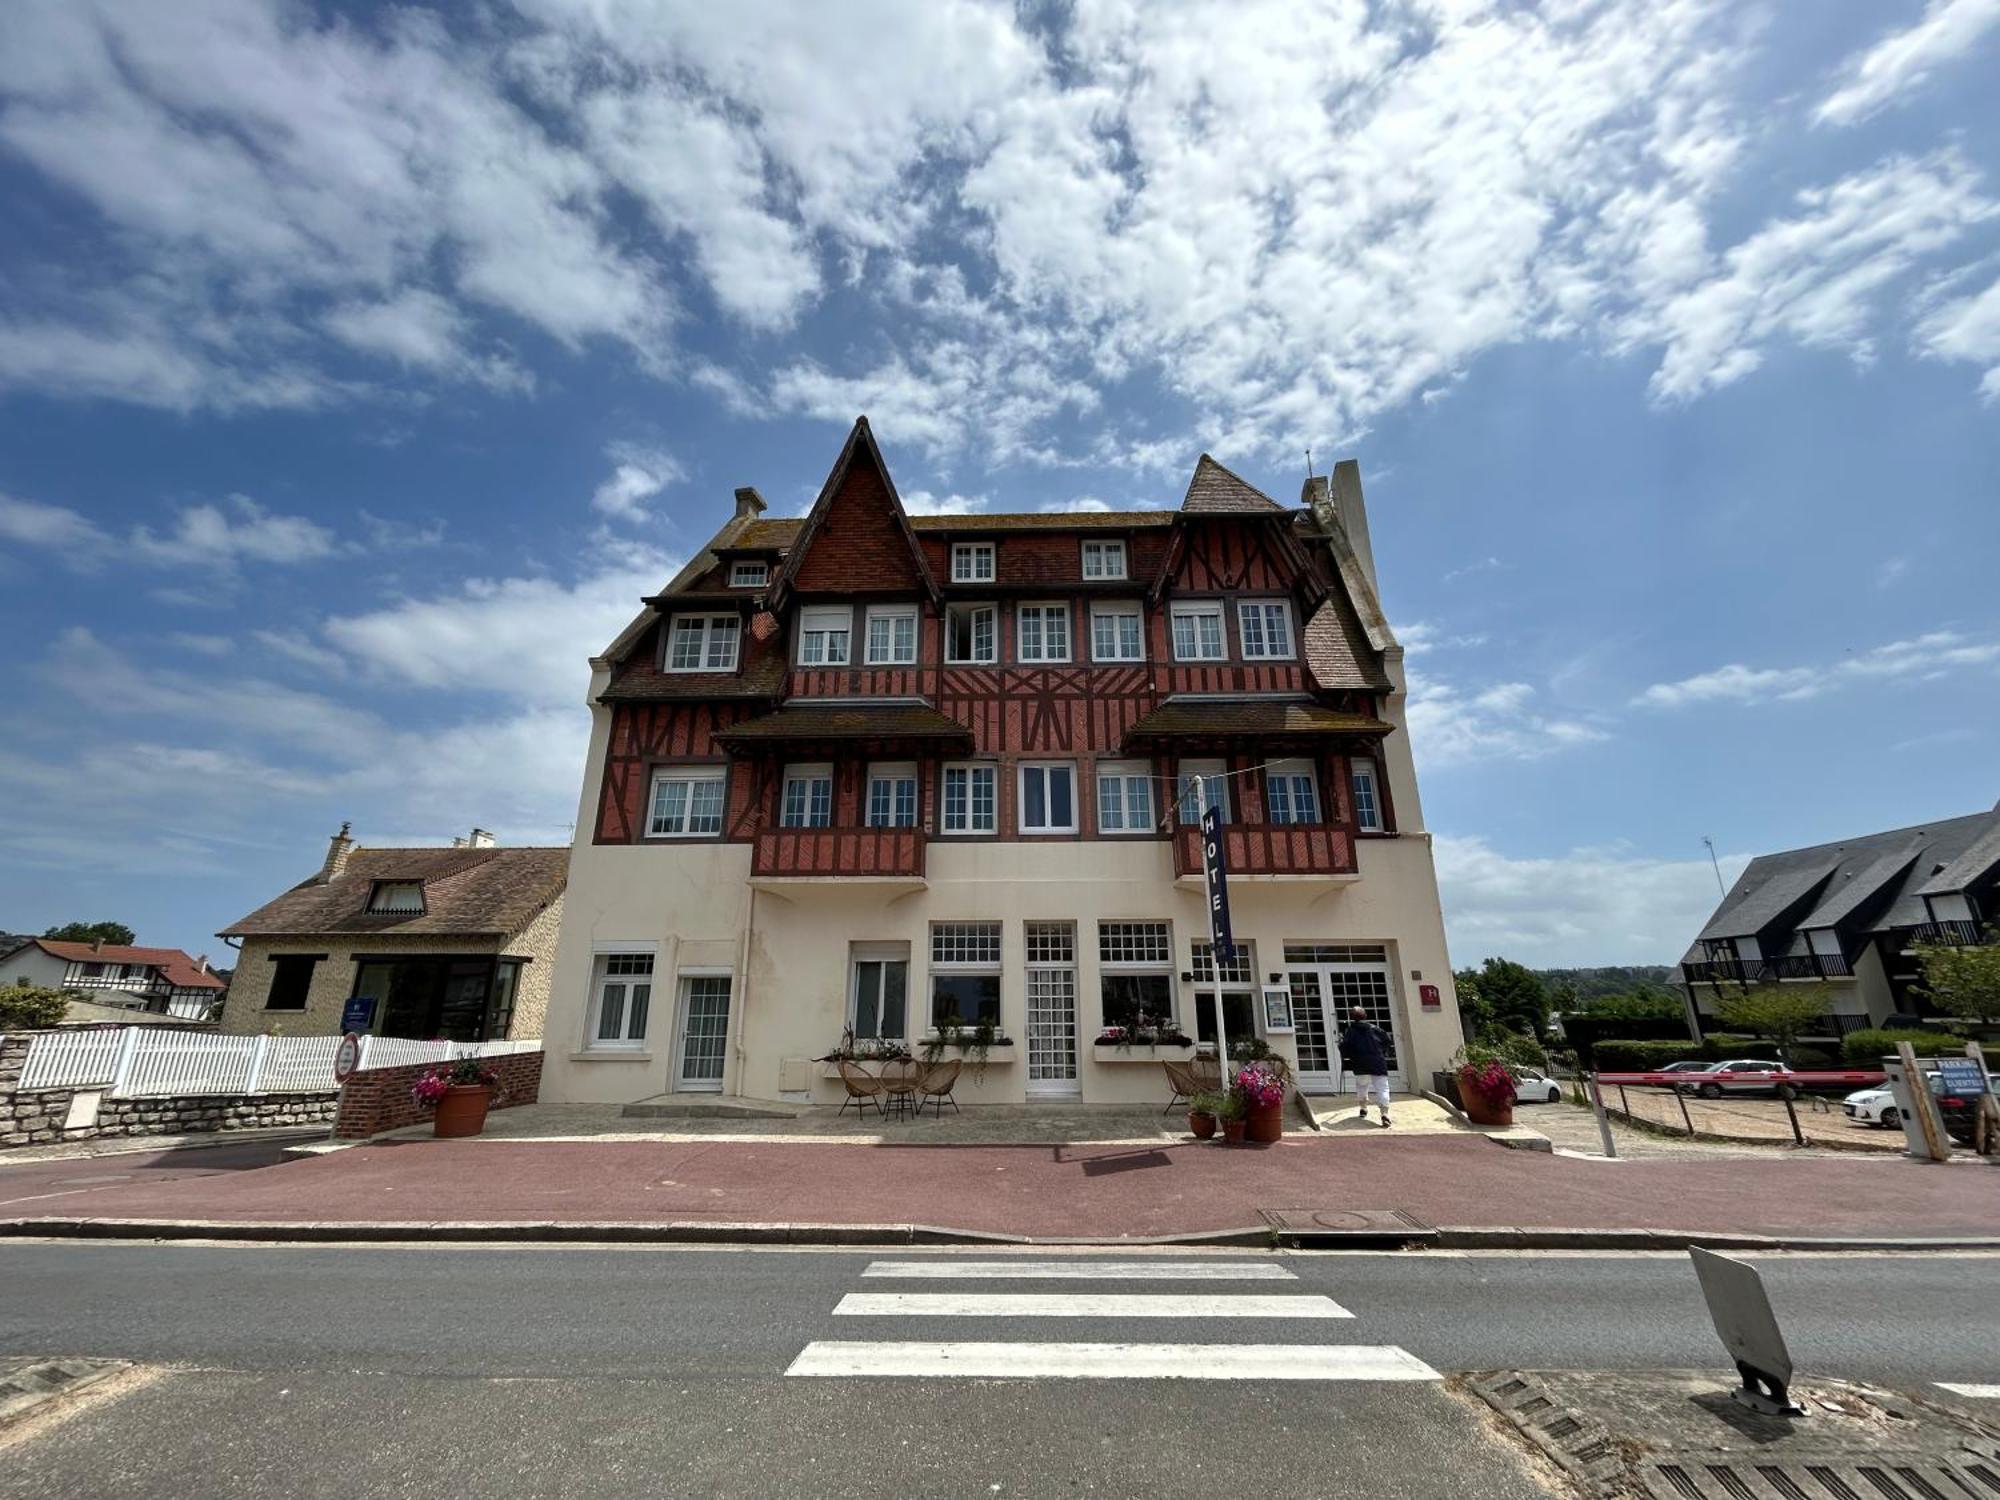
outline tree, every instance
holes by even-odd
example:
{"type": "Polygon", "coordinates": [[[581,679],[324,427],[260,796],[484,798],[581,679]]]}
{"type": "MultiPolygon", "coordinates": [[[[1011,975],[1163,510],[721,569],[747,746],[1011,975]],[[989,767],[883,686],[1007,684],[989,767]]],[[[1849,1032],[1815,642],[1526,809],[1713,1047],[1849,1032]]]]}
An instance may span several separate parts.
{"type": "Polygon", "coordinates": [[[1540,1038],[1546,1034],[1549,1015],[1548,989],[1538,975],[1521,964],[1498,957],[1488,957],[1478,973],[1477,989],[1483,1009],[1490,1018],[1489,1026],[1540,1038]]]}
{"type": "Polygon", "coordinates": [[[115,945],[132,945],[135,940],[135,933],[129,926],[113,921],[73,922],[50,928],[42,934],[45,939],[88,943],[99,941],[115,945]]]}
{"type": "Polygon", "coordinates": [[[1482,1038],[1494,1028],[1495,1020],[1492,1010],[1481,991],[1479,972],[1470,968],[1454,973],[1454,985],[1462,1027],[1467,1038],[1482,1038]]]}
{"type": "MultiPolygon", "coordinates": [[[[1919,945],[1915,951],[1922,970],[1921,991],[1941,1009],[1955,1016],[1988,1023],[2000,1021],[2000,941],[1990,941],[1984,946],[1954,947],[1919,945]]],[[[1988,937],[2000,937],[1990,931],[1988,937]]]]}
{"type": "Polygon", "coordinates": [[[1826,985],[1802,986],[1767,986],[1720,998],[1716,1010],[1727,1027],[1772,1039],[1782,1054],[1799,1036],[1827,1014],[1832,996],[1826,985]]]}
{"type": "Polygon", "coordinates": [[[47,988],[17,984],[0,988],[0,1030],[51,1027],[59,1023],[66,1009],[69,997],[65,992],[47,988]]]}
{"type": "Polygon", "coordinates": [[[1595,1020],[1615,1020],[1682,1021],[1687,1010],[1681,997],[1670,993],[1644,991],[1627,995],[1602,995],[1582,1000],[1577,1007],[1577,1014],[1595,1020]]]}

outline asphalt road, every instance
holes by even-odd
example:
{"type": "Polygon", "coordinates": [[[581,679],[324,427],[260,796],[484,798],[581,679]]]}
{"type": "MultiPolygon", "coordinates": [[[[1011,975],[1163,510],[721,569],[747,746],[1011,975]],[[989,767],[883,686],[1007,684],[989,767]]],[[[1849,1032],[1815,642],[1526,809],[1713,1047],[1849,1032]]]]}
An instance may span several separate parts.
{"type": "Polygon", "coordinates": [[[169,1148],[43,1157],[0,1164],[0,1215],[36,1212],[61,1205],[79,1213],[90,1195],[135,1184],[172,1182],[261,1169],[283,1162],[285,1149],[301,1138],[298,1132],[249,1139],[169,1148]]]}
{"type": "MultiPolygon", "coordinates": [[[[0,1354],[105,1355],[169,1367],[149,1384],[15,1441],[0,1457],[0,1495],[884,1495],[1211,1494],[1219,1488],[1316,1494],[1535,1496],[1542,1484],[1465,1399],[1436,1382],[786,1377],[808,1345],[861,1343],[864,1366],[886,1341],[997,1341],[1042,1357],[1062,1343],[1169,1344],[1190,1369],[1256,1353],[1236,1346],[1282,1342],[1301,1361],[1331,1345],[1397,1349],[1436,1369],[1719,1367],[1720,1355],[1683,1256],[1324,1255],[1142,1257],[1171,1264],[1157,1281],[864,1277],[870,1263],[991,1261],[998,1255],[657,1249],[358,1248],[17,1243],[0,1246],[0,1354]],[[837,1316],[843,1297],[880,1294],[1323,1295],[1352,1318],[837,1316]],[[1292,1280],[1199,1281],[1197,1266],[1281,1264],[1292,1280]]],[[[1901,1386],[2000,1381],[2000,1256],[1759,1258],[1800,1370],[1901,1386]]]]}

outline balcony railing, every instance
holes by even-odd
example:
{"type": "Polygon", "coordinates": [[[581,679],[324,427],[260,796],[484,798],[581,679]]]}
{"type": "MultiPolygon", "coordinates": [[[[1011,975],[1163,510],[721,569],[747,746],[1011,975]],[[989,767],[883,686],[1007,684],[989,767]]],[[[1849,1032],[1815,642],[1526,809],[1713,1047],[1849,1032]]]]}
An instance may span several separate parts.
{"type": "Polygon", "coordinates": [[[142,975],[128,978],[101,974],[92,976],[77,974],[64,978],[62,988],[84,990],[93,989],[118,990],[138,994],[169,995],[173,987],[158,973],[150,971],[142,975]]]}
{"type": "Polygon", "coordinates": [[[922,829],[914,827],[868,827],[860,828],[785,828],[764,830],[754,837],[752,878],[883,877],[923,878],[925,871],[925,837],[922,829]]]}
{"type": "Polygon", "coordinates": [[[1958,947],[1981,946],[2000,941],[2000,932],[1993,926],[1967,920],[1950,920],[1921,925],[1911,932],[1908,943],[1958,947]]]}
{"type": "Polygon", "coordinates": [[[1731,958],[1690,962],[1682,965],[1685,978],[1691,983],[1755,983],[1763,976],[1762,961],[1731,958]]]}
{"type": "Polygon", "coordinates": [[[1853,971],[1850,962],[1843,954],[1784,955],[1767,961],[1767,977],[1783,980],[1811,980],[1851,976],[1853,971]]]}
{"type": "Polygon", "coordinates": [[[1813,981],[1825,979],[1851,977],[1853,970],[1849,959],[1839,954],[1798,954],[1762,959],[1720,959],[1690,962],[1681,965],[1684,979],[1691,984],[1755,984],[1776,981],[1813,981]]]}
{"type": "MultiPolygon", "coordinates": [[[[1232,875],[1264,875],[1337,877],[1358,873],[1353,839],[1345,829],[1325,824],[1225,824],[1222,831],[1225,870],[1232,875]]],[[[1200,829],[1196,827],[1177,828],[1174,838],[1175,867],[1178,876],[1200,876],[1203,871],[1200,829]]]]}

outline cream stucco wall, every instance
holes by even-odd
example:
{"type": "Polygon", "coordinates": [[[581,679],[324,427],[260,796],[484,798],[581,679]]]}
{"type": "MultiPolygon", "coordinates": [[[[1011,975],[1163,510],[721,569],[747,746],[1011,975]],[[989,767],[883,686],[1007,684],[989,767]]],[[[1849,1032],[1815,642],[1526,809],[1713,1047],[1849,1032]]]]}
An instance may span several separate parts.
{"type": "MultiPolygon", "coordinates": [[[[1076,923],[1080,1093],[1089,1102],[1135,1102],[1165,1098],[1158,1064],[1096,1061],[1090,1044],[1101,1023],[1095,925],[1101,920],[1168,920],[1172,923],[1177,1014],[1184,1028],[1193,1029],[1194,995],[1178,976],[1192,967],[1192,944],[1208,937],[1199,884],[1174,881],[1167,844],[1100,840],[1069,844],[931,842],[927,888],[912,890],[847,879],[751,886],[746,845],[578,846],[573,861],[548,1028],[543,1098],[558,1101],[625,1102],[673,1091],[676,1005],[681,974],[695,969],[732,975],[732,1014],[724,1092],[756,1098],[797,1097],[798,1062],[828,1052],[846,1025],[850,943],[907,943],[913,1031],[929,1008],[929,924],[949,920],[998,920],[1002,925],[1002,1030],[1017,1043],[1013,1061],[991,1063],[980,1080],[966,1074],[958,1089],[965,1102],[1012,1103],[1027,1099],[1024,923],[1059,919],[1076,923]],[[592,969],[598,953],[638,946],[655,954],[648,1044],[633,1051],[601,1051],[586,1043],[592,969]]],[[[1234,937],[1254,944],[1258,983],[1282,968],[1286,942],[1370,942],[1388,947],[1392,998],[1409,1077],[1421,1082],[1457,1048],[1460,1039],[1427,837],[1363,841],[1358,881],[1232,880],[1234,937]],[[1443,1003],[1435,1012],[1420,1009],[1418,983],[1439,984],[1443,1003]]],[[[812,1097],[831,1101],[840,1090],[807,1068],[812,1097]]],[[[1271,1035],[1273,1049],[1292,1056],[1291,1036],[1271,1035]]]]}
{"type": "Polygon", "coordinates": [[[219,1027],[223,1032],[241,1034],[325,1035],[337,1032],[345,1002],[352,993],[356,975],[355,955],[400,955],[483,956],[497,953],[531,960],[522,966],[509,1038],[528,1040],[539,1036],[548,1011],[564,902],[560,896],[521,933],[506,941],[425,936],[368,935],[289,939],[246,938],[240,954],[219,1027]],[[315,966],[305,1009],[272,1011],[265,1008],[274,968],[270,958],[288,954],[326,954],[315,966]]]}

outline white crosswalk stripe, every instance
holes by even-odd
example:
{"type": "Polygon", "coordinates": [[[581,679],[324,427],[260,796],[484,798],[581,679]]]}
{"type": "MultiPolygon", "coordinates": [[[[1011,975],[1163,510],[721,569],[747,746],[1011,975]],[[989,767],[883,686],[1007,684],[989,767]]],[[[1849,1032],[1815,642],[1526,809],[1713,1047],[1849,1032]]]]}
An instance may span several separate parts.
{"type": "MultiPolygon", "coordinates": [[[[942,1258],[870,1261],[860,1274],[866,1280],[954,1281],[952,1290],[848,1291],[831,1311],[841,1319],[897,1319],[897,1333],[936,1331],[940,1319],[1018,1319],[1023,1332],[1056,1319],[1072,1326],[1088,1320],[1147,1320],[1215,1325],[1216,1320],[1259,1320],[1260,1329],[1297,1326],[1298,1333],[1355,1315],[1327,1295],[1206,1289],[1221,1281],[1298,1281],[1293,1268],[1275,1260],[974,1260],[942,1258]],[[1144,1283],[1149,1290],[987,1291],[965,1283],[1052,1280],[1144,1283]]],[[[786,1376],[828,1378],[1161,1379],[1279,1381],[1435,1381],[1440,1374],[1399,1346],[1387,1344],[1053,1341],[1024,1336],[1013,1340],[831,1339],[810,1342],[786,1369],[786,1376]]]]}
{"type": "Polygon", "coordinates": [[[1304,1381],[1427,1381],[1441,1379],[1438,1372],[1398,1347],[1359,1345],[1060,1343],[1006,1342],[884,1342],[813,1341],[785,1372],[791,1377],[906,1377],[1166,1379],[1304,1381]]]}
{"type": "Polygon", "coordinates": [[[1010,1317],[1053,1318],[1102,1317],[1147,1318],[1258,1318],[1333,1319],[1353,1316],[1326,1296],[1305,1294],[1287,1295],[955,1293],[848,1293],[834,1309],[836,1316],[1010,1317]]]}
{"type": "Polygon", "coordinates": [[[1987,1399],[2000,1400],[2000,1384],[1980,1383],[1935,1382],[1939,1388],[1961,1396],[1976,1399],[1987,1399]]]}
{"type": "Polygon", "coordinates": [[[955,1260],[942,1258],[936,1260],[872,1261],[862,1272],[863,1278],[926,1279],[1168,1280],[1183,1281],[1261,1280],[1297,1280],[1295,1271],[1277,1262],[1175,1262],[1059,1260],[1055,1261],[955,1260]]]}

